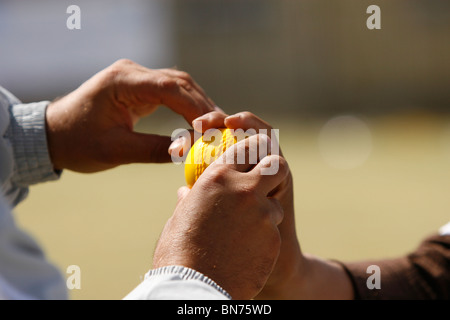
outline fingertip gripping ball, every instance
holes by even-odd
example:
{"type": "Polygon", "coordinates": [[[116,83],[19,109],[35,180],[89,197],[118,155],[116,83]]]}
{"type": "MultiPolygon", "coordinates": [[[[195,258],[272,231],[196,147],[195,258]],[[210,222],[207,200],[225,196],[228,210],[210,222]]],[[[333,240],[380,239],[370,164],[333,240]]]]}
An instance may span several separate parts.
{"type": "Polygon", "coordinates": [[[230,129],[221,128],[221,129],[208,130],[202,137],[197,140],[191,148],[186,158],[185,167],[185,175],[187,186],[191,188],[207,167],[225,152],[225,150],[237,142],[237,139],[230,129]]]}

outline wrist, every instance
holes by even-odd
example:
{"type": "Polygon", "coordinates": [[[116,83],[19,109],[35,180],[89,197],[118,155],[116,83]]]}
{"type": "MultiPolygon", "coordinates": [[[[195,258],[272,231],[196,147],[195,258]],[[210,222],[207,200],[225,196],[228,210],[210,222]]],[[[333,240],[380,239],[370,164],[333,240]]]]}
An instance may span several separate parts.
{"type": "Polygon", "coordinates": [[[308,254],[304,254],[297,265],[295,266],[295,270],[286,270],[290,273],[275,283],[267,284],[262,291],[257,297],[257,299],[301,300],[329,300],[333,299],[340,300],[349,300],[354,298],[353,288],[347,274],[340,264],[332,261],[324,260],[308,254]]]}
{"type": "Polygon", "coordinates": [[[70,156],[72,150],[75,149],[75,145],[70,141],[70,130],[67,129],[72,125],[70,122],[71,117],[65,117],[61,115],[61,110],[67,109],[65,105],[66,96],[60,99],[57,99],[49,104],[46,111],[46,131],[49,156],[54,168],[56,171],[65,169],[68,167],[64,157],[70,156]]]}
{"type": "Polygon", "coordinates": [[[305,255],[305,259],[303,277],[305,277],[302,282],[296,293],[299,299],[342,300],[352,300],[354,295],[352,284],[347,274],[340,264],[333,261],[323,259],[310,255],[305,255]]]}
{"type": "Polygon", "coordinates": [[[272,274],[270,279],[256,298],[260,300],[289,300],[302,299],[306,296],[305,292],[308,287],[307,280],[308,282],[308,270],[307,266],[308,262],[308,258],[302,255],[296,261],[289,264],[284,264],[283,268],[278,267],[275,271],[277,275],[272,274]]]}
{"type": "Polygon", "coordinates": [[[58,148],[58,140],[54,124],[55,119],[53,111],[54,106],[55,102],[51,102],[47,108],[46,113],[46,126],[47,140],[49,155],[52,163],[55,170],[62,170],[63,168],[62,164],[60,163],[60,159],[57,152],[58,148]]]}

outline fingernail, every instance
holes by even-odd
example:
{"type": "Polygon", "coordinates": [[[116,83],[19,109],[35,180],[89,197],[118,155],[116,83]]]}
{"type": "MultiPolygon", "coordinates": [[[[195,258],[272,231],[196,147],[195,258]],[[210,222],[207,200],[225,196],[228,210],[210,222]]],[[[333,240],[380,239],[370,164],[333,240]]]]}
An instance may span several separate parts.
{"type": "Polygon", "coordinates": [[[177,150],[179,151],[183,149],[185,142],[186,141],[184,137],[181,137],[173,141],[171,145],[170,145],[168,150],[169,154],[171,154],[175,151],[177,150]]]}
{"type": "Polygon", "coordinates": [[[225,118],[225,120],[233,119],[236,118],[240,118],[240,115],[238,114],[234,114],[236,115],[231,115],[225,118]]]}
{"type": "Polygon", "coordinates": [[[192,125],[195,131],[199,132],[203,132],[202,131],[203,124],[201,120],[196,119],[196,120],[193,121],[192,125]]]}

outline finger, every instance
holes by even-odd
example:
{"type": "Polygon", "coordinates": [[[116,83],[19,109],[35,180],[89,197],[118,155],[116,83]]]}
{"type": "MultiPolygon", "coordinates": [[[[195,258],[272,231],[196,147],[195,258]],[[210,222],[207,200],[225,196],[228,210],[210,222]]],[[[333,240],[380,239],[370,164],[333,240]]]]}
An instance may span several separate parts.
{"type": "Polygon", "coordinates": [[[255,184],[255,188],[267,196],[272,194],[273,191],[277,189],[279,185],[283,183],[289,173],[289,167],[287,161],[283,157],[276,155],[269,155],[261,160],[248,174],[253,177],[253,183],[255,184]]]}
{"type": "Polygon", "coordinates": [[[216,160],[210,166],[224,165],[233,170],[240,172],[248,172],[262,159],[271,151],[266,148],[270,148],[270,138],[266,135],[262,135],[258,134],[238,142],[229,148],[216,160]]]}
{"type": "Polygon", "coordinates": [[[226,126],[231,129],[241,129],[245,130],[252,129],[262,129],[271,130],[272,128],[269,124],[255,115],[249,112],[242,112],[229,116],[223,120],[226,126]]]}
{"type": "Polygon", "coordinates": [[[163,105],[167,107],[178,114],[182,115],[190,124],[194,119],[214,110],[214,106],[211,106],[210,102],[197,91],[192,84],[185,80],[171,76],[163,72],[148,69],[140,67],[134,72],[129,72],[123,80],[130,86],[134,95],[137,95],[136,99],[128,99],[128,102],[135,105],[139,108],[148,105],[163,105]]]}
{"type": "Polygon", "coordinates": [[[153,111],[155,105],[164,105],[181,115],[190,123],[196,118],[204,114],[214,110],[213,102],[197,89],[198,85],[192,81],[188,81],[187,77],[173,76],[167,72],[148,69],[127,59],[123,59],[116,62],[102,74],[106,74],[107,79],[113,79],[117,82],[115,96],[117,100],[128,108],[134,106],[134,113],[141,116],[153,111]]]}
{"type": "Polygon", "coordinates": [[[212,100],[206,93],[202,87],[187,73],[186,72],[175,69],[160,69],[161,72],[176,78],[182,79],[194,87],[201,96],[208,102],[210,107],[213,108],[216,106],[214,102],[212,100]]]}
{"type": "Polygon", "coordinates": [[[133,132],[128,132],[118,136],[120,137],[116,141],[121,144],[120,151],[120,156],[123,163],[166,163],[171,161],[171,158],[168,152],[168,148],[172,142],[171,137],[151,134],[145,134],[133,132]]]}
{"type": "MultiPolygon", "coordinates": [[[[159,71],[163,74],[174,79],[175,82],[192,96],[192,97],[201,108],[201,115],[211,111],[215,110],[215,103],[207,96],[205,92],[193,79],[188,73],[181,71],[173,69],[160,69],[159,71]]],[[[194,119],[186,119],[190,122],[194,119]]],[[[168,105],[169,109],[172,107],[168,105]]]]}
{"type": "Polygon", "coordinates": [[[215,104],[212,101],[206,94],[206,93],[191,76],[187,73],[176,69],[172,69],[168,68],[170,69],[159,69],[159,71],[165,74],[175,78],[179,78],[184,80],[191,84],[210,104],[213,108],[215,104]]]}
{"type": "Polygon", "coordinates": [[[203,133],[208,130],[211,129],[217,128],[221,128],[225,127],[224,121],[227,116],[225,113],[218,111],[213,111],[195,119],[192,123],[193,127],[195,131],[203,133]]]}
{"type": "Polygon", "coordinates": [[[250,112],[242,112],[229,116],[223,120],[226,127],[234,130],[241,129],[245,131],[252,130],[252,129],[259,133],[267,134],[272,140],[273,144],[272,146],[273,152],[277,152],[282,155],[281,149],[279,147],[278,143],[278,139],[271,125],[257,116],[250,112]]]}
{"type": "Polygon", "coordinates": [[[161,91],[161,104],[167,107],[173,111],[183,116],[188,123],[192,123],[193,120],[201,116],[214,110],[203,97],[202,97],[187,84],[178,80],[173,80],[176,84],[172,84],[172,88],[167,88],[161,91]]]}
{"type": "Polygon", "coordinates": [[[168,151],[171,156],[179,158],[183,158],[189,151],[195,142],[195,135],[194,130],[188,130],[189,136],[187,136],[187,134],[175,139],[169,147],[168,151]]]}

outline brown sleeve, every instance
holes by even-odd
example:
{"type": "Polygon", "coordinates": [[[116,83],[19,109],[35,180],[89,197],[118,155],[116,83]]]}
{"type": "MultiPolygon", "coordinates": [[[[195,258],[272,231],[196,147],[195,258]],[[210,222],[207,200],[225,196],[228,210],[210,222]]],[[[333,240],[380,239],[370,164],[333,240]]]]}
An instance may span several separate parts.
{"type": "Polygon", "coordinates": [[[450,299],[450,236],[433,236],[424,240],[416,251],[406,256],[397,259],[351,263],[341,263],[352,281],[356,299],[405,299],[409,300],[416,299],[450,299]],[[372,265],[377,265],[380,269],[380,289],[369,289],[367,285],[367,280],[372,274],[371,272],[367,273],[367,268],[372,265]]]}

